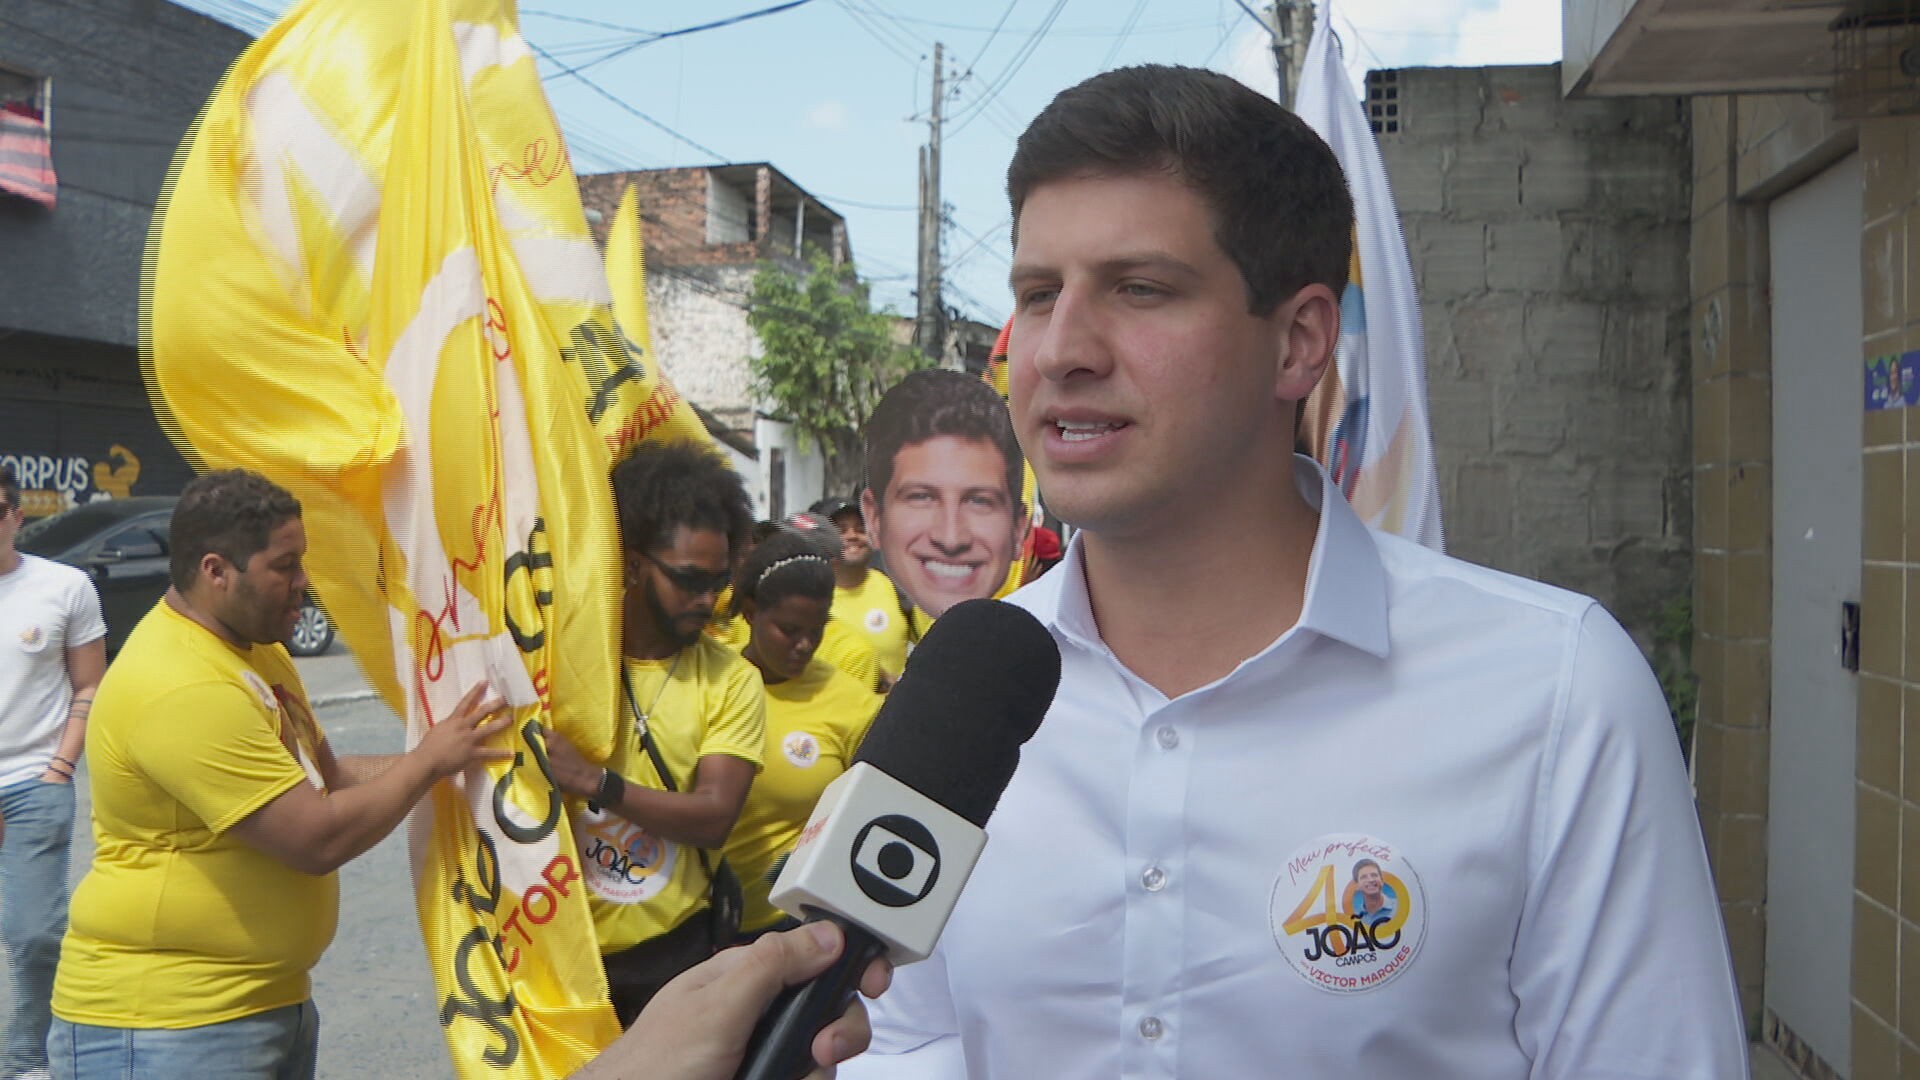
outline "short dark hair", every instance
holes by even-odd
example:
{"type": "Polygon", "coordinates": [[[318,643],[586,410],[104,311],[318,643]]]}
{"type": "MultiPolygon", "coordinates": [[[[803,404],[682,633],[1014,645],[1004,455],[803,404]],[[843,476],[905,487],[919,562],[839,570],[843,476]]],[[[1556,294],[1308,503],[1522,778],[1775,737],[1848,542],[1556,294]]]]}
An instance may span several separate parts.
{"type": "Polygon", "coordinates": [[[1250,313],[1262,317],[1309,284],[1325,284],[1340,298],[1348,281],[1354,211],[1343,171],[1328,145],[1296,115],[1224,74],[1190,67],[1142,65],[1104,72],[1058,94],[1020,136],[1006,176],[1017,247],[1020,214],[1030,193],[1043,183],[1084,174],[1130,175],[1161,170],[1183,181],[1199,194],[1214,216],[1214,240],[1241,271],[1250,313]]]}
{"type": "Polygon", "coordinates": [[[627,551],[650,552],[668,543],[675,528],[716,530],[727,537],[730,555],[745,544],[753,521],[748,497],[738,474],[714,452],[692,443],[644,444],[612,469],[612,481],[622,545],[627,551]]]}
{"type": "Polygon", "coordinates": [[[1351,872],[1351,879],[1356,882],[1359,874],[1364,867],[1372,867],[1377,870],[1381,869],[1378,863],[1374,860],[1370,858],[1364,858],[1357,861],[1353,866],[1351,872]]]}
{"type": "Polygon", "coordinates": [[[832,600],[835,580],[831,562],[822,556],[813,540],[790,529],[784,528],[754,548],[735,575],[734,588],[735,604],[750,602],[759,607],[773,606],[790,596],[797,595],[828,603],[832,600]]]}
{"type": "Polygon", "coordinates": [[[22,492],[13,467],[8,465],[0,465],[0,500],[4,500],[8,510],[21,506],[22,492]]]}
{"type": "Polygon", "coordinates": [[[893,475],[897,453],[902,449],[943,435],[983,441],[1001,451],[1009,497],[1016,505],[1022,501],[1024,460],[1016,440],[1006,402],[980,378],[957,371],[934,369],[911,373],[884,394],[867,421],[865,447],[867,482],[877,506],[884,506],[885,493],[893,475]]]}
{"type": "Polygon", "coordinates": [[[187,484],[173,510],[169,532],[170,554],[169,573],[173,586],[184,591],[198,579],[200,562],[207,553],[217,554],[242,570],[254,554],[268,547],[273,532],[288,521],[302,516],[301,504],[291,493],[256,472],[240,469],[208,471],[187,484]]]}

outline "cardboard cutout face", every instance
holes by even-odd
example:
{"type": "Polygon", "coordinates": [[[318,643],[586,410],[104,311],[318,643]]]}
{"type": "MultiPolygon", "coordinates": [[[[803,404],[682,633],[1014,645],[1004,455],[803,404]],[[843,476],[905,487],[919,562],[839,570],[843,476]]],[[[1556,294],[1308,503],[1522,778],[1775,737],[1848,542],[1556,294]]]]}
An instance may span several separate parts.
{"type": "Polygon", "coordinates": [[[952,371],[922,371],[909,376],[885,394],[865,432],[869,482],[859,501],[867,532],[897,589],[925,613],[935,618],[966,599],[991,598],[1000,592],[1026,537],[1030,510],[1021,499],[1020,478],[1024,467],[1003,399],[981,379],[952,371]]]}
{"type": "Polygon", "coordinates": [[[1026,531],[1027,517],[1016,492],[1008,491],[1004,458],[996,447],[983,440],[940,436],[899,449],[885,494],[867,512],[873,533],[897,587],[934,618],[965,599],[992,597],[1003,584],[1026,531]]]}

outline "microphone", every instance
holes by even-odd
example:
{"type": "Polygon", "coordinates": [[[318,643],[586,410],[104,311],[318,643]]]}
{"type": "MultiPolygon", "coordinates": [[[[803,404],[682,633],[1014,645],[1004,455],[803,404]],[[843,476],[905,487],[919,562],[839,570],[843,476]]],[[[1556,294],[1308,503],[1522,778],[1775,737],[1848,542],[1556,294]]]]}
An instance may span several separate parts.
{"type": "Polygon", "coordinates": [[[773,885],[772,903],[809,922],[828,918],[841,926],[847,940],[844,952],[822,976],[784,991],[757,1025],[736,1080],[794,1080],[812,1069],[811,1043],[819,1030],[844,1012],[869,962],[883,953],[899,965],[929,956],[987,839],[983,828],[1018,765],[1020,746],[1032,736],[1051,704],[1060,680],[1059,648],[1038,621],[1022,609],[995,600],[968,600],[943,613],[909,657],[904,673],[885,701],[847,772],[827,786],[773,885]]]}

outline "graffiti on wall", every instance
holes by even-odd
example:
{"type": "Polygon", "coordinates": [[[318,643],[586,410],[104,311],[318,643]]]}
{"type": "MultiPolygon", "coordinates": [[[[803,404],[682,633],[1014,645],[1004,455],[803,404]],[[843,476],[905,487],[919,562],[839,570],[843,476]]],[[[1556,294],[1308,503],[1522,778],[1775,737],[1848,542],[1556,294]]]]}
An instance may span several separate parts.
{"type": "Polygon", "coordinates": [[[22,490],[22,505],[27,518],[47,516],[88,502],[130,497],[141,472],[140,459],[133,451],[120,444],[113,444],[99,457],[91,460],[83,456],[58,456],[0,451],[0,466],[12,467],[22,490]]]}

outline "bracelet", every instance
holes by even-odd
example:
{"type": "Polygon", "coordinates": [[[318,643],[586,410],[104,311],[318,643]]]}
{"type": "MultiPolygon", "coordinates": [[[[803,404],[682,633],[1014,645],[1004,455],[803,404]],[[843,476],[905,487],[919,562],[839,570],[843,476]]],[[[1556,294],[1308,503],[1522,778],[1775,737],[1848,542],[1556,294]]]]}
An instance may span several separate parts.
{"type": "Polygon", "coordinates": [[[52,771],[70,781],[74,779],[74,772],[58,768],[51,764],[47,765],[47,771],[52,771]]]}
{"type": "Polygon", "coordinates": [[[619,805],[623,801],[625,784],[624,777],[610,769],[604,769],[594,795],[589,801],[589,807],[596,812],[603,812],[619,805]]]}
{"type": "Polygon", "coordinates": [[[70,768],[77,768],[77,763],[71,760],[55,755],[51,755],[51,761],[60,763],[66,765],[70,768]]]}

